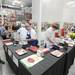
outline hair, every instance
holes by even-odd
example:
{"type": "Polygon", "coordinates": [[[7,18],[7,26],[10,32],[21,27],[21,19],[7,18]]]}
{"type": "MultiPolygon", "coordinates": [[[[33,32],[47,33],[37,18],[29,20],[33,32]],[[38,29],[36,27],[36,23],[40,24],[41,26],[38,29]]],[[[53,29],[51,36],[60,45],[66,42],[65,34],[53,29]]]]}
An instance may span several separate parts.
{"type": "Polygon", "coordinates": [[[1,14],[0,17],[2,17],[1,14]]]}
{"type": "Polygon", "coordinates": [[[16,26],[13,25],[12,28],[12,30],[16,31],[16,26]]]}
{"type": "Polygon", "coordinates": [[[8,30],[8,26],[5,26],[5,29],[8,30]]]}
{"type": "Polygon", "coordinates": [[[27,21],[25,24],[26,27],[26,25],[30,25],[27,21]]]}
{"type": "Polygon", "coordinates": [[[53,23],[52,26],[53,28],[58,29],[59,29],[59,24],[57,23],[53,23]]]}

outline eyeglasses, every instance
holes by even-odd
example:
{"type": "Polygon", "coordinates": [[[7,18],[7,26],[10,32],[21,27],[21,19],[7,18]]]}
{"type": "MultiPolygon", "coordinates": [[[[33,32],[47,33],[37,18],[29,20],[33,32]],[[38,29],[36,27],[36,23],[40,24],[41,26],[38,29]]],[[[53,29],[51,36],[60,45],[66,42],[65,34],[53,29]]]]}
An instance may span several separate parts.
{"type": "Polygon", "coordinates": [[[25,26],[27,28],[31,26],[25,26]]]}

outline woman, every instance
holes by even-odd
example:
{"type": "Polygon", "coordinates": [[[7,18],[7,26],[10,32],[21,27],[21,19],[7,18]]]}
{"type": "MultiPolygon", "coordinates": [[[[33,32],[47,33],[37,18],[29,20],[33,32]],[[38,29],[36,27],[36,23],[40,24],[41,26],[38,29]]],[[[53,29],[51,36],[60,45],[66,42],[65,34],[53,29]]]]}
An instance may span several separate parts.
{"type": "Polygon", "coordinates": [[[58,24],[57,23],[53,23],[51,27],[47,29],[45,33],[46,35],[46,42],[45,40],[46,44],[46,47],[51,48],[53,44],[54,45],[57,45],[56,41],[55,43],[56,39],[55,41],[55,35],[56,31],[58,28],[58,24]]]}

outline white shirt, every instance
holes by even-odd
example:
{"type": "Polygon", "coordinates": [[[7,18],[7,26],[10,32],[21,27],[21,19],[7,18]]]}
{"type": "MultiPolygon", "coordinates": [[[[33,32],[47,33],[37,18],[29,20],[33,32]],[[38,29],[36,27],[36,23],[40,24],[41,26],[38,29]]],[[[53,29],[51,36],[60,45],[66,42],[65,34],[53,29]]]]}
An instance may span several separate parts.
{"type": "Polygon", "coordinates": [[[21,28],[17,30],[17,34],[18,32],[20,34],[20,38],[23,39],[25,38],[26,40],[27,34],[28,33],[30,33],[32,39],[33,37],[35,40],[36,33],[34,29],[32,27],[30,32],[25,29],[26,28],[21,27],[21,28]]]}
{"type": "Polygon", "coordinates": [[[27,31],[24,27],[22,27],[16,31],[18,32],[16,33],[19,33],[21,39],[26,39],[27,31]]]}
{"type": "Polygon", "coordinates": [[[29,32],[31,36],[31,38],[35,39],[36,33],[34,29],[32,27],[30,32],[29,32]]]}
{"type": "Polygon", "coordinates": [[[52,27],[49,28],[47,29],[45,34],[46,35],[46,44],[47,44],[47,46],[50,46],[53,45],[53,43],[55,43],[55,30],[52,29],[52,27]],[[51,42],[48,40],[48,37],[52,42],[51,42]],[[52,43],[52,42],[54,42],[52,43]]]}
{"type": "Polygon", "coordinates": [[[13,38],[14,38],[15,41],[19,41],[20,39],[20,37],[18,33],[17,32],[13,32],[11,36],[13,38]]]}

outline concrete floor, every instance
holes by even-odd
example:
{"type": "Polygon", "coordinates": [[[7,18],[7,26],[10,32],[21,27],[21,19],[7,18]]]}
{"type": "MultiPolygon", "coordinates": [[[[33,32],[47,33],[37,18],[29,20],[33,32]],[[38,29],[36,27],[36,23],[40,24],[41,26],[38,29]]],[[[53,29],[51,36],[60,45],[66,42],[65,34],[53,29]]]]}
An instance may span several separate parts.
{"type": "Polygon", "coordinates": [[[74,63],[71,67],[69,71],[69,74],[67,75],[75,75],[75,61],[74,59],[74,63]]]}
{"type": "MultiPolygon", "coordinates": [[[[2,46],[2,42],[0,40],[0,56],[5,62],[5,64],[3,65],[0,64],[0,75],[16,75],[14,73],[7,62],[5,58],[5,56],[4,51],[2,46]]],[[[71,68],[70,67],[69,74],[67,75],[75,75],[75,60],[74,63],[71,68]]]]}
{"type": "Polygon", "coordinates": [[[0,55],[1,59],[5,61],[5,64],[0,64],[0,75],[16,75],[14,73],[7,62],[5,57],[4,50],[3,49],[1,39],[0,41],[0,55]]]}

